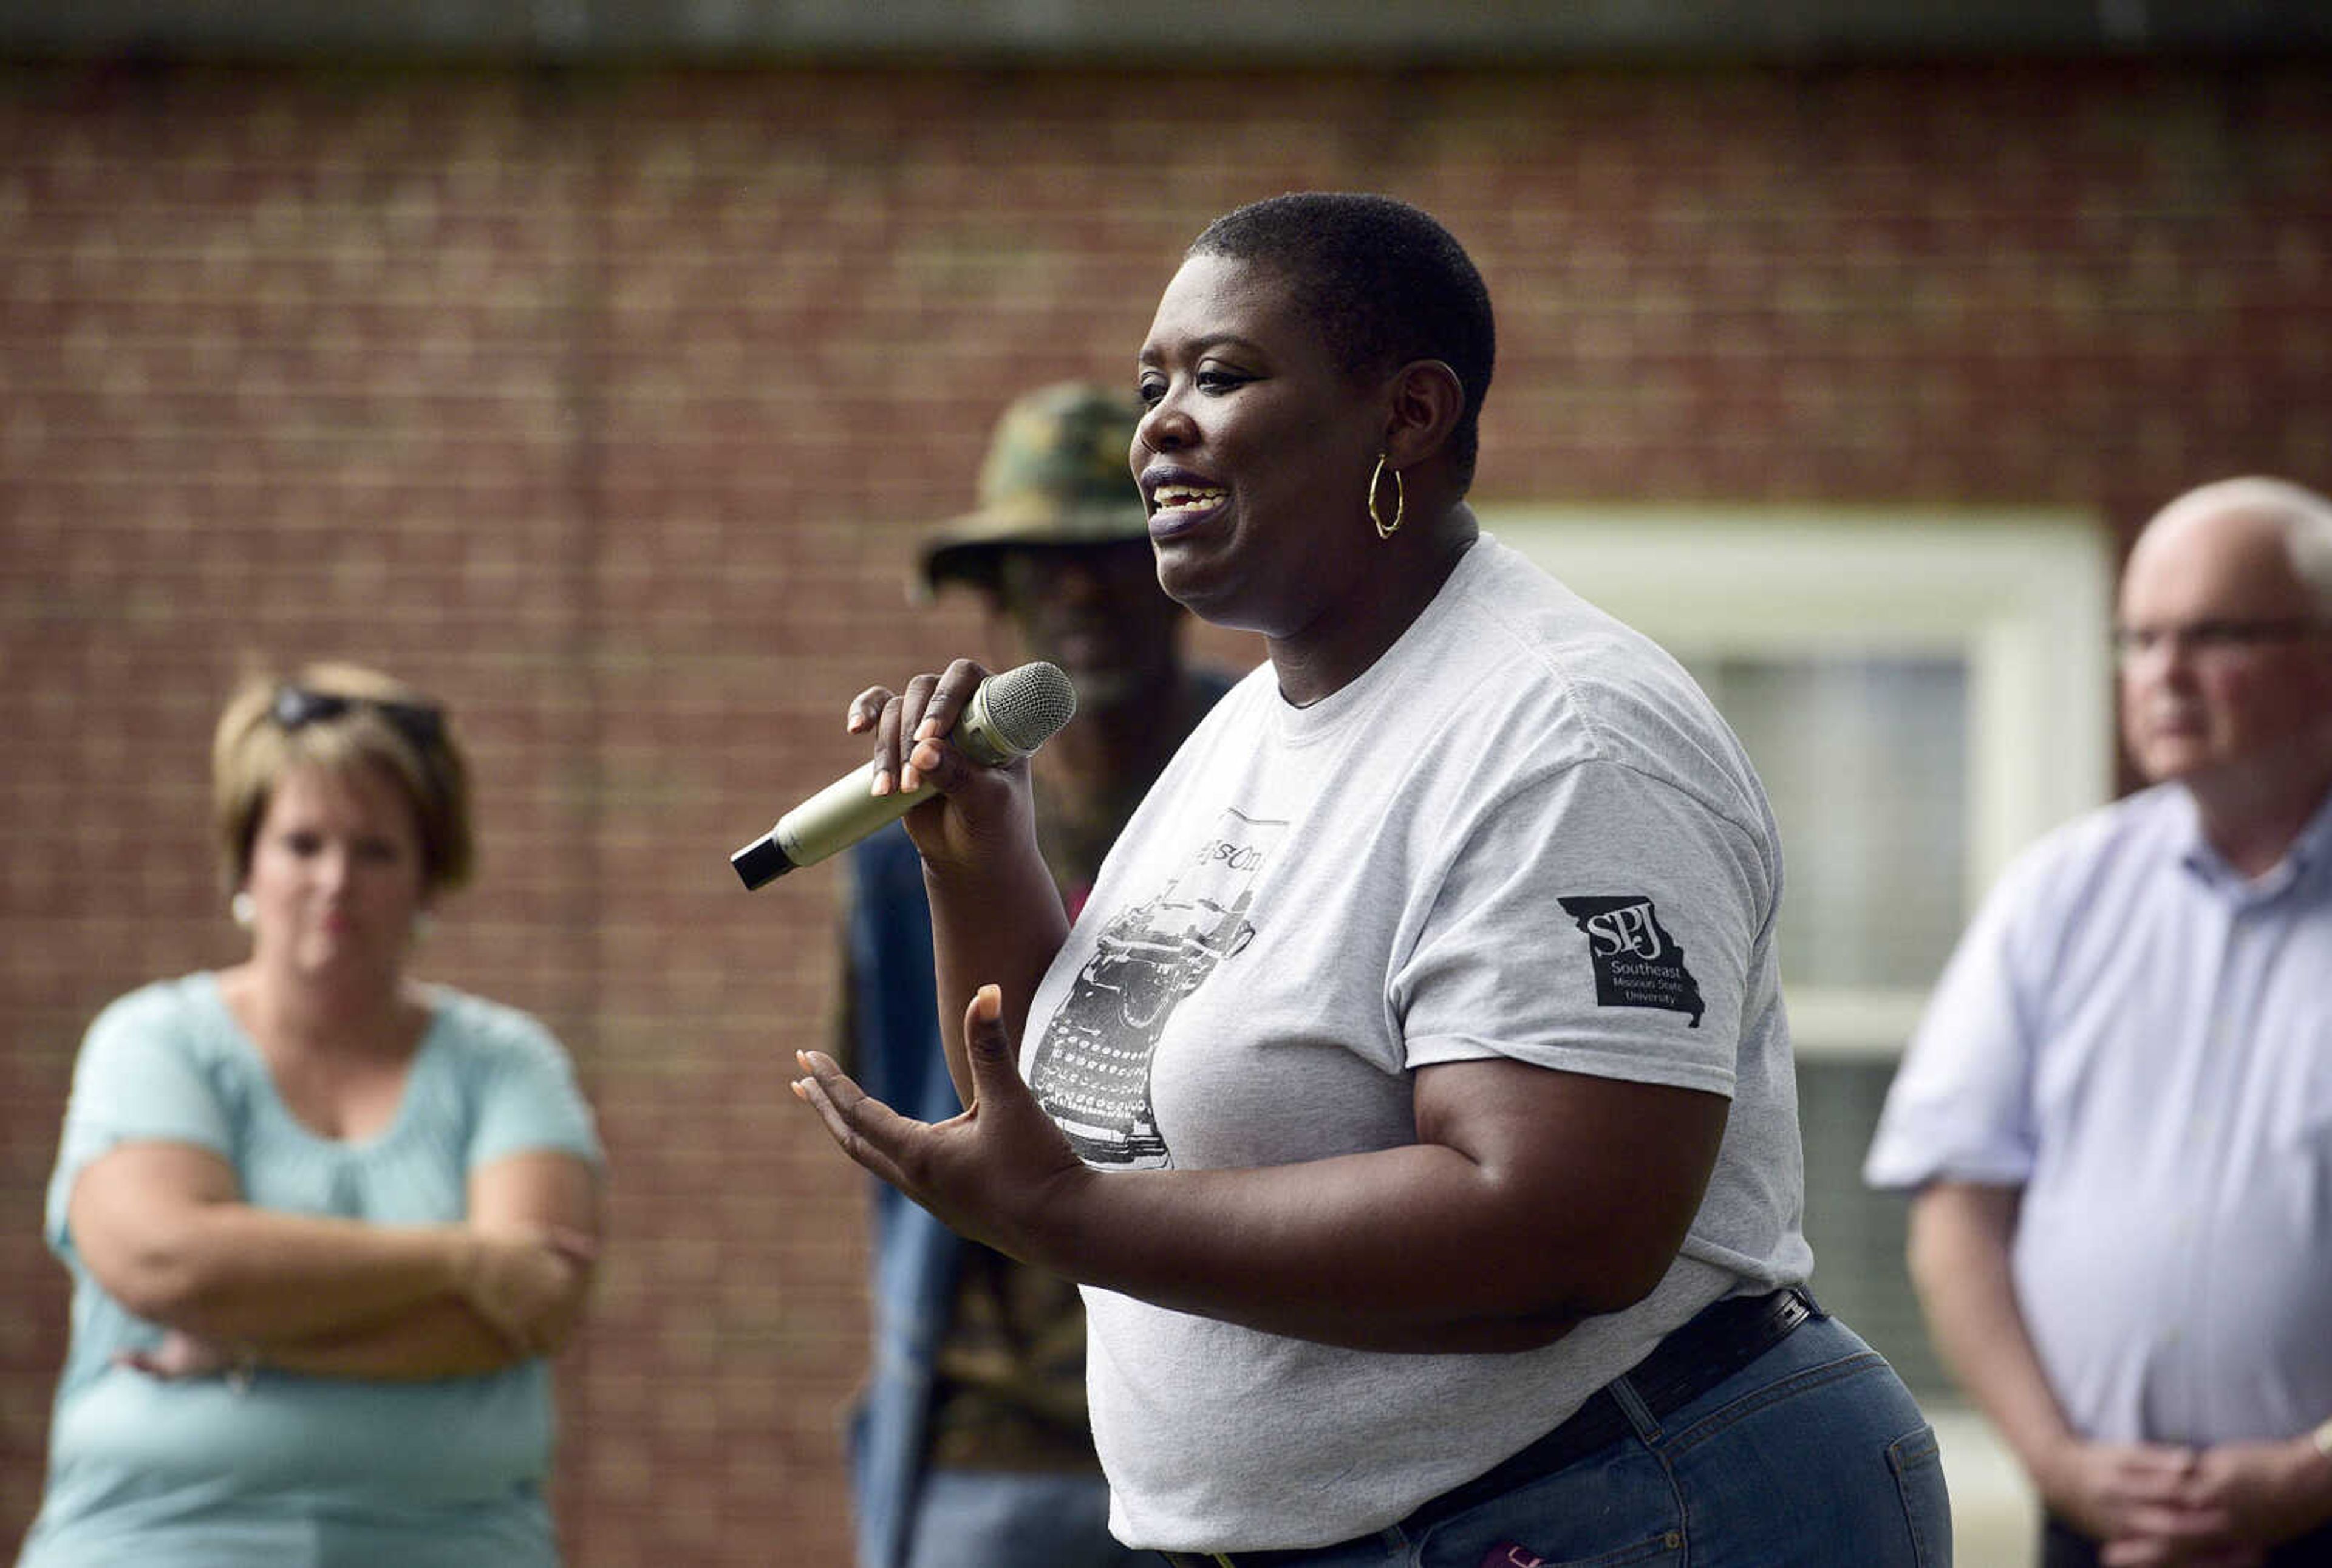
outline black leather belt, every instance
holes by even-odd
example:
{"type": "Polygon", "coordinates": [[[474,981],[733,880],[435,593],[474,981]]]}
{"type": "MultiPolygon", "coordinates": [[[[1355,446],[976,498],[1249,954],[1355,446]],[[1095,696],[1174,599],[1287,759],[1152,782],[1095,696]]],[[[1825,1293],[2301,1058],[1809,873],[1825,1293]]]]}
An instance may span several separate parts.
{"type": "MultiPolygon", "coordinates": [[[[1655,1419],[1688,1403],[1763,1355],[1820,1310],[1802,1288],[1788,1287],[1760,1296],[1732,1296],[1715,1303],[1662,1340],[1644,1359],[1624,1374],[1637,1397],[1655,1419]]],[[[1484,1474],[1426,1502],[1400,1524],[1408,1534],[1569,1467],[1629,1435],[1634,1429],[1609,1386],[1598,1390],[1562,1424],[1484,1474]]],[[[1318,1554],[1366,1544],[1374,1535],[1327,1546],[1218,1553],[1160,1552],[1169,1568],[1266,1568],[1300,1563],[1318,1554]]]]}

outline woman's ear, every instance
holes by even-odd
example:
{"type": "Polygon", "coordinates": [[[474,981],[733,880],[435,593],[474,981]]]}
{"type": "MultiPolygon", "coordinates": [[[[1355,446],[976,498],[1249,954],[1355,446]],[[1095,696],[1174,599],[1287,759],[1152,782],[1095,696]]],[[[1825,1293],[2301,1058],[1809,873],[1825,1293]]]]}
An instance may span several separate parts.
{"type": "Polygon", "coordinates": [[[1465,397],[1463,387],[1451,366],[1438,359],[1419,359],[1405,365],[1396,373],[1391,388],[1391,402],[1383,446],[1391,465],[1401,469],[1438,454],[1445,447],[1463,414],[1465,397]]]}

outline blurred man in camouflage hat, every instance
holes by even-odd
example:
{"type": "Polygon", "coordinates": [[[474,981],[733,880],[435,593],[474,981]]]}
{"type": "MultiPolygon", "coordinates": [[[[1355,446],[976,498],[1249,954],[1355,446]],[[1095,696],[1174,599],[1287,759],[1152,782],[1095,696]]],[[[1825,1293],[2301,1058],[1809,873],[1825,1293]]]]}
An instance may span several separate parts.
{"type": "Polygon", "coordinates": [[[1001,547],[1104,544],[1147,539],[1146,517],[1128,462],[1132,428],[1141,411],[1134,399],[1091,384],[1066,381],[1019,397],[1001,416],[979,479],[977,510],[943,525],[928,538],[922,551],[924,578],[932,588],[952,578],[991,588],[1001,547]]]}
{"type": "MultiPolygon", "coordinates": [[[[853,1435],[859,1568],[1127,1568],[1155,1560],[1119,1546],[1106,1533],[1107,1495],[1092,1444],[1085,1405],[1083,1311],[1075,1286],[961,1239],[889,1186],[876,1186],[874,1366],[853,1435]]],[[[1039,842],[1073,916],[1116,834],[1183,739],[1230,681],[1185,667],[1179,645],[1182,611],[1158,588],[1143,507],[1127,458],[1140,408],[1130,396],[1073,382],[1030,392],[1004,412],[979,481],[977,510],[936,530],[921,551],[921,591],[960,586],[978,592],[989,614],[995,667],[1042,657],[1063,667],[1078,691],[1078,716],[1031,760],[1039,842]]],[[[851,853],[839,1054],[867,1091],[906,1114],[939,1121],[961,1111],[939,1041],[928,912],[918,856],[902,828],[891,827],[851,853]]]]}

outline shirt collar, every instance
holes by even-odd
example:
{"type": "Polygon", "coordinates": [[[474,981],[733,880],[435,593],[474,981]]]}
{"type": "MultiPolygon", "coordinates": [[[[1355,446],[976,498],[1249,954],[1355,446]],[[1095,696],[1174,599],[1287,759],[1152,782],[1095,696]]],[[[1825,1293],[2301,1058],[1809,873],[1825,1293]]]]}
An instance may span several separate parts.
{"type": "Polygon", "coordinates": [[[2285,857],[2302,875],[2325,865],[2332,856],[2332,791],[2328,791],[2285,857]]]}
{"type": "Polygon", "coordinates": [[[2332,862],[2332,791],[2327,794],[2279,863],[2256,880],[2247,878],[2229,865],[2202,833],[2198,809],[2190,793],[2181,788],[2176,793],[2179,803],[2177,835],[2180,844],[2180,859],[2184,867],[2204,884],[2236,895],[2241,903],[2269,900],[2332,862]]]}

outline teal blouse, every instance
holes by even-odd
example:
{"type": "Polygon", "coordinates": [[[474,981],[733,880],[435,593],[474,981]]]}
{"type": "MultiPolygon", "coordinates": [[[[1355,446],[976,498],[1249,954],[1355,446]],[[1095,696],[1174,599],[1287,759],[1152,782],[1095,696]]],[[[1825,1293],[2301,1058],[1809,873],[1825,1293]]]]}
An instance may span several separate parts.
{"type": "Polygon", "coordinates": [[[399,1383],[262,1372],[240,1389],[224,1379],[161,1380],[117,1364],[120,1353],[158,1343],[165,1331],[131,1315],[91,1277],[74,1248],[66,1216],[74,1180],[94,1160],[121,1143],[167,1141],[211,1149],[234,1165],[246,1200],[256,1207],[395,1224],[447,1223],[464,1219],[470,1172],[505,1155],[551,1149],[601,1162],[594,1120],[559,1044],[527,1014],[441,987],[395,1118],[377,1137],[341,1143],[311,1133],[283,1104],[257,1047],[226,1009],[215,975],[203,973],[148,986],[110,1004],[90,1027],[79,1059],[45,1210],[48,1243],[73,1276],[71,1341],[53,1412],[46,1493],[18,1568],[71,1568],[129,1563],[171,1568],[265,1563],[300,1568],[394,1563],[428,1568],[550,1568],[559,1561],[541,1487],[550,1469],[554,1424],[550,1366],[538,1360],[484,1375],[399,1383]]]}

